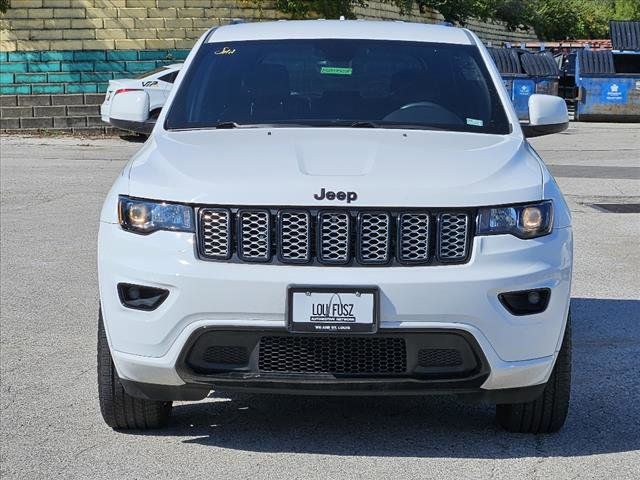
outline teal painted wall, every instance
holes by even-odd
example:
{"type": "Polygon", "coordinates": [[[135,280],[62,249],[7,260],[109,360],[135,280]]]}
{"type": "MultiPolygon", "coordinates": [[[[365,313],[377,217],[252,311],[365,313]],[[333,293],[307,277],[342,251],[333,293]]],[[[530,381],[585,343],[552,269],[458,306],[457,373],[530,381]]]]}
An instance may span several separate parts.
{"type": "Polygon", "coordinates": [[[181,49],[177,50],[116,50],[13,52],[0,52],[0,95],[12,95],[82,93],[102,93],[106,91],[109,80],[113,79],[131,77],[160,66],[183,61],[190,51],[181,49]]]}

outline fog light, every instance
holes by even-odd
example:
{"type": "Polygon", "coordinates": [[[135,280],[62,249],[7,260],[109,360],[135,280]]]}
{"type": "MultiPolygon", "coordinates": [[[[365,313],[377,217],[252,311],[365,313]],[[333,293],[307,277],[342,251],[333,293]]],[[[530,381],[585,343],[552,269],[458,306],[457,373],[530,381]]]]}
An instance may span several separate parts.
{"type": "Polygon", "coordinates": [[[121,302],[125,307],[139,310],[150,311],[154,310],[160,306],[169,295],[169,291],[165,289],[125,283],[119,283],[117,286],[118,294],[121,302]]]}
{"type": "Polygon", "coordinates": [[[550,289],[547,288],[504,293],[497,295],[501,303],[511,314],[519,316],[540,313],[546,310],[550,299],[550,289]]]}

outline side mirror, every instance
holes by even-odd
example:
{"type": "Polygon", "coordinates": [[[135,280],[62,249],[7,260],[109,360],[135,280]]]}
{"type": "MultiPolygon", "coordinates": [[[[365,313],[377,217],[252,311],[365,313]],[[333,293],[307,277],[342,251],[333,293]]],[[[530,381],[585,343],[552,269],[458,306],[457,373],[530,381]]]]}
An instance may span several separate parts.
{"type": "Polygon", "coordinates": [[[564,99],[557,96],[538,94],[532,94],[528,100],[529,114],[529,122],[520,124],[526,137],[530,138],[545,135],[562,132],[568,128],[569,120],[566,104],[564,99]]]}
{"type": "Polygon", "coordinates": [[[150,104],[150,100],[147,92],[140,90],[127,90],[116,94],[113,99],[110,111],[111,119],[134,122],[144,122],[149,118],[150,104]]]}

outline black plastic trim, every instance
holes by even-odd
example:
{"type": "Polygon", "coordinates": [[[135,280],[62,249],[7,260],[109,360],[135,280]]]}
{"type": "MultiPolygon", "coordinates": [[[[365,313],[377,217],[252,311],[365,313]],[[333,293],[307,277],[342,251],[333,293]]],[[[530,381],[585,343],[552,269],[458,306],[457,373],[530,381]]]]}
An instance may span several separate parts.
{"type": "Polygon", "coordinates": [[[563,132],[568,128],[570,122],[564,122],[564,123],[541,125],[533,125],[521,124],[522,130],[526,138],[530,138],[563,132]]]}
{"type": "Polygon", "coordinates": [[[260,336],[281,335],[319,337],[337,337],[341,335],[326,333],[290,333],[286,328],[258,329],[254,327],[203,327],[193,332],[185,344],[176,364],[176,372],[188,384],[204,385],[221,390],[281,391],[281,393],[346,395],[359,394],[417,394],[477,392],[488,377],[490,370],[488,362],[475,338],[467,331],[451,329],[379,329],[375,336],[401,336],[407,340],[409,350],[425,343],[419,343],[421,334],[424,342],[427,336],[444,335],[459,337],[466,343],[475,359],[476,369],[470,372],[443,375],[433,370],[416,367],[418,359],[409,359],[408,367],[415,374],[385,376],[381,377],[339,377],[328,374],[312,374],[264,373],[257,370],[257,348],[260,336]],[[222,335],[237,335],[240,340],[233,340],[245,342],[248,349],[254,352],[248,365],[243,368],[235,368],[217,373],[207,374],[198,373],[189,367],[187,360],[192,350],[200,338],[207,333],[214,333],[216,338],[220,339],[222,335]]]}
{"type": "Polygon", "coordinates": [[[186,384],[178,386],[168,385],[162,385],[137,382],[125,379],[119,379],[127,394],[136,398],[159,401],[197,401],[206,398],[211,390],[210,387],[199,385],[186,384]]]}
{"type": "Polygon", "coordinates": [[[166,289],[153,286],[125,283],[118,283],[117,288],[118,296],[121,303],[125,308],[147,312],[156,310],[167,298],[170,292],[166,289]],[[131,287],[145,289],[150,289],[158,291],[158,297],[155,304],[150,307],[130,305],[125,298],[124,290],[131,287]]]}
{"type": "MultiPolygon", "coordinates": [[[[305,390],[301,390],[301,385],[297,383],[288,384],[284,382],[243,387],[236,384],[220,384],[223,390],[251,393],[265,393],[299,395],[348,395],[352,396],[363,395],[369,396],[434,395],[453,395],[466,402],[478,402],[488,404],[523,403],[528,402],[540,397],[546,385],[542,384],[524,387],[508,389],[488,390],[478,388],[458,389],[435,388],[425,389],[422,384],[409,381],[389,383],[380,383],[373,385],[358,384],[351,387],[332,388],[328,385],[307,386],[305,390]]],[[[198,401],[207,397],[213,386],[208,385],[188,384],[173,386],[143,383],[124,379],[119,379],[125,390],[131,396],[148,400],[165,401],[198,401]]]]}
{"type": "Polygon", "coordinates": [[[550,302],[551,294],[551,289],[547,288],[540,288],[536,289],[533,289],[518,291],[505,292],[498,295],[498,298],[503,307],[511,314],[515,316],[525,316],[543,313],[547,309],[550,302]],[[509,303],[505,296],[512,294],[518,294],[527,295],[533,292],[537,292],[541,294],[542,300],[539,310],[528,312],[517,312],[509,303]]]}
{"type": "Polygon", "coordinates": [[[139,122],[109,118],[109,123],[114,127],[119,129],[147,135],[151,133],[156,123],[155,119],[154,121],[139,122]]]}

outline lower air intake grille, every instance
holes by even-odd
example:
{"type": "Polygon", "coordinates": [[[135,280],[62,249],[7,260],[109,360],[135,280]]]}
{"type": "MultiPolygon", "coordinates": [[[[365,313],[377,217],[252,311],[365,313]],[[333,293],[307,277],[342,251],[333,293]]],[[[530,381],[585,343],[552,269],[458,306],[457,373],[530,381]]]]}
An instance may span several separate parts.
{"type": "Polygon", "coordinates": [[[457,349],[421,349],[418,354],[419,356],[418,360],[419,366],[427,368],[430,367],[454,367],[461,366],[463,362],[461,354],[457,349]]]}
{"type": "Polygon", "coordinates": [[[218,345],[207,348],[202,357],[203,360],[208,363],[219,364],[244,364],[248,362],[249,354],[247,348],[240,346],[218,345]]]}
{"type": "Polygon", "coordinates": [[[266,372],[308,373],[321,373],[341,375],[374,375],[405,374],[407,369],[405,340],[401,338],[378,337],[374,338],[352,337],[323,337],[265,336],[260,340],[259,355],[259,370],[266,372]]]}

